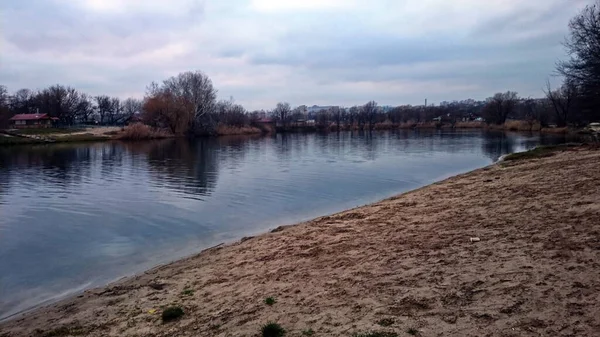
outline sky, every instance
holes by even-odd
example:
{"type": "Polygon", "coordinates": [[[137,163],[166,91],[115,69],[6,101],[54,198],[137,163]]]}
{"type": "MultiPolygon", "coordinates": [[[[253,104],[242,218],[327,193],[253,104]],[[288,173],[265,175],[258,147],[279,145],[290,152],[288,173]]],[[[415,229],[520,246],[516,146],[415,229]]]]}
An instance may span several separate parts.
{"type": "Polygon", "coordinates": [[[71,86],[93,95],[106,94],[123,98],[143,97],[147,86],[153,81],[161,81],[180,72],[201,70],[211,78],[222,99],[232,98],[250,110],[273,108],[280,100],[296,105],[334,105],[349,106],[375,100],[381,105],[422,104],[425,99],[434,102],[471,98],[483,99],[500,91],[513,90],[525,97],[541,97],[546,79],[558,84],[561,80],[553,75],[556,62],[566,57],[562,43],[568,32],[568,21],[593,0],[238,0],[1,0],[0,5],[0,83],[15,91],[21,88],[39,89],[58,83],[71,86]]]}

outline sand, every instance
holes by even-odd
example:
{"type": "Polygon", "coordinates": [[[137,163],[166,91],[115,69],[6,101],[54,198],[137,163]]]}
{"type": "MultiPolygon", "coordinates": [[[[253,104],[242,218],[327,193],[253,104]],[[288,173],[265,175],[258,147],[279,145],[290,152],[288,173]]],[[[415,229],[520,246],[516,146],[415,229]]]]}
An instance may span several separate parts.
{"type": "Polygon", "coordinates": [[[462,175],[380,202],[285,228],[240,242],[207,250],[196,256],[154,269],[143,274],[34,311],[0,324],[0,336],[65,336],[70,335],[111,336],[259,336],[261,326],[268,322],[277,322],[287,330],[287,336],[303,336],[303,330],[312,329],[315,336],[352,336],[356,333],[387,332],[409,337],[409,332],[422,336],[600,336],[600,151],[583,148],[574,148],[547,158],[498,164],[462,175]],[[167,323],[161,321],[161,306],[180,305],[186,313],[179,321],[167,323]],[[277,302],[270,307],[264,303],[266,297],[273,297],[277,302]],[[470,237],[480,237],[480,242],[471,242],[470,237]]]}

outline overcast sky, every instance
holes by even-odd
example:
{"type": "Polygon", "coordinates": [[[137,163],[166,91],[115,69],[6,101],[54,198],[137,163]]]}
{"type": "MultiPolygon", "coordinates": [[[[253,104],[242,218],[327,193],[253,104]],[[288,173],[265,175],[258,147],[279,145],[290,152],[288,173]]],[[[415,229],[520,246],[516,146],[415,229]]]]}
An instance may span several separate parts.
{"type": "Polygon", "coordinates": [[[123,97],[142,97],[148,84],[188,70],[201,70],[211,77],[222,99],[232,97],[249,109],[271,108],[280,100],[295,105],[331,104],[348,106],[374,99],[382,105],[421,104],[426,97],[431,102],[468,98],[483,99],[498,91],[515,90],[523,96],[541,96],[544,83],[553,72],[556,61],[565,55],[561,43],[568,31],[567,25],[570,18],[591,1],[583,0],[234,0],[1,0],[1,6],[0,82],[13,91],[25,87],[35,89],[58,83],[72,86],[91,94],[105,94],[123,97]]]}

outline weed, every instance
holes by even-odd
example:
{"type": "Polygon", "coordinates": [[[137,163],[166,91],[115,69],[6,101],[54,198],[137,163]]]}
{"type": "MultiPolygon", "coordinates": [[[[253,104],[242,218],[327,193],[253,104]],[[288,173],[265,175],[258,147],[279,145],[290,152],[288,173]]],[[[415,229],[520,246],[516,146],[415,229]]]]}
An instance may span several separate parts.
{"type": "Polygon", "coordinates": [[[315,334],[314,330],[310,329],[305,329],[307,330],[303,330],[302,333],[303,336],[313,336],[315,334]]]}
{"type": "Polygon", "coordinates": [[[279,324],[275,323],[268,323],[262,327],[262,336],[265,337],[282,337],[284,336],[286,332],[279,324]]]}
{"type": "Polygon", "coordinates": [[[354,333],[353,337],[398,337],[398,334],[394,332],[367,332],[369,333],[355,334],[354,333]]]}
{"type": "Polygon", "coordinates": [[[174,307],[169,307],[165,309],[162,313],[162,318],[163,322],[167,322],[176,320],[183,316],[184,312],[182,308],[177,306],[172,306],[174,307]]]}
{"type": "Polygon", "coordinates": [[[270,306],[274,305],[276,302],[276,301],[273,297],[269,297],[265,299],[265,303],[270,306]]]}
{"type": "Polygon", "coordinates": [[[185,289],[180,293],[185,296],[190,296],[194,294],[194,290],[192,289],[185,289]]]}
{"type": "Polygon", "coordinates": [[[407,333],[414,336],[418,335],[418,333],[419,333],[417,329],[411,328],[410,327],[407,331],[407,333]]]}
{"type": "Polygon", "coordinates": [[[528,151],[524,152],[520,152],[507,155],[505,158],[506,161],[512,161],[528,159],[532,159],[543,158],[553,156],[557,152],[566,150],[570,147],[579,146],[579,144],[574,144],[569,143],[565,144],[546,146],[540,146],[528,151]]]}
{"type": "Polygon", "coordinates": [[[384,327],[386,327],[390,326],[394,323],[394,319],[392,318],[384,318],[380,320],[376,323],[384,327]]]}

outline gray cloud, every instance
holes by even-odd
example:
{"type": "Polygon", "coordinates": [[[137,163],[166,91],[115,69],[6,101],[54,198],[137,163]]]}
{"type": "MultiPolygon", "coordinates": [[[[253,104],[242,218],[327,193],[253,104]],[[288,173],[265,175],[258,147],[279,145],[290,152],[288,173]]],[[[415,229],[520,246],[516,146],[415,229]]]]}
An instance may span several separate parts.
{"type": "Polygon", "coordinates": [[[279,100],[289,101],[293,104],[355,104],[375,98],[385,104],[418,103],[426,96],[435,101],[472,97],[483,98],[499,90],[516,90],[527,96],[539,96],[545,79],[552,74],[555,62],[564,55],[561,44],[567,32],[567,20],[590,1],[534,0],[528,2],[491,0],[484,6],[478,1],[467,1],[457,4],[440,0],[404,1],[377,0],[369,3],[351,0],[339,4],[301,10],[265,9],[265,1],[258,10],[252,4],[252,0],[208,1],[173,0],[168,3],[155,0],[127,2],[128,8],[123,1],[8,0],[0,4],[3,15],[3,52],[0,56],[0,79],[13,90],[23,87],[38,88],[59,82],[96,94],[103,93],[121,96],[142,95],[148,82],[162,79],[181,71],[201,69],[211,76],[223,97],[233,96],[249,108],[268,108],[279,100]]]}

